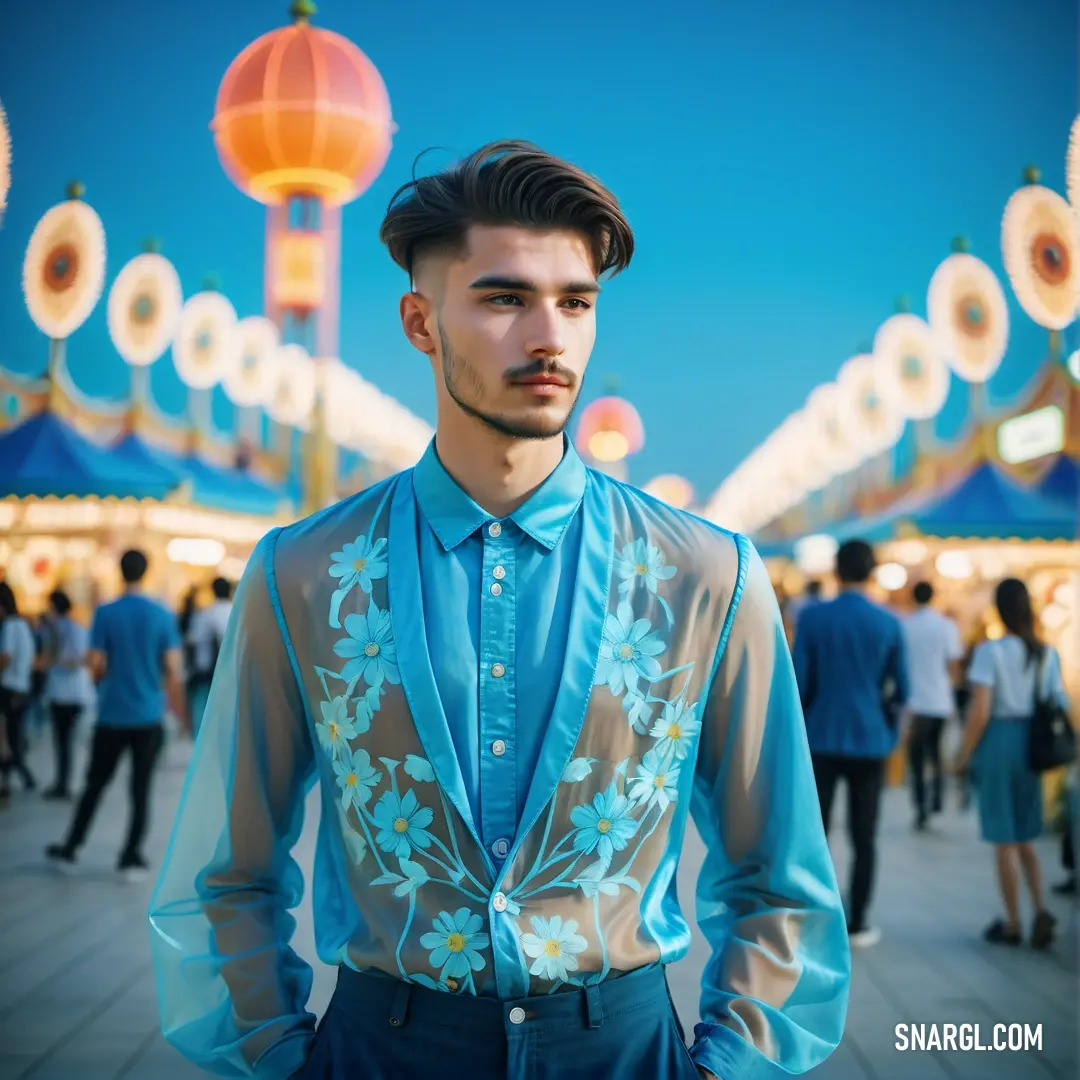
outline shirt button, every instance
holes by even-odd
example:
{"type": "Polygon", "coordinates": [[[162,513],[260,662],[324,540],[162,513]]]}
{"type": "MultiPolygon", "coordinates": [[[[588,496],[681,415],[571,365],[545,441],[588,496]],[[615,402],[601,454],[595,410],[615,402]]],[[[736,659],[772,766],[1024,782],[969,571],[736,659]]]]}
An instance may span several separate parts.
{"type": "Polygon", "coordinates": [[[502,565],[496,565],[492,571],[493,577],[499,580],[505,579],[506,571],[502,565]]]}
{"type": "Polygon", "coordinates": [[[500,537],[502,533],[502,528],[501,524],[497,522],[494,522],[489,525],[488,532],[490,537],[496,538],[500,537]]]}
{"type": "Polygon", "coordinates": [[[515,1007],[510,1010],[509,1016],[510,1022],[516,1025],[523,1023],[527,1015],[522,1007],[515,1007]]]}
{"type": "Polygon", "coordinates": [[[506,743],[502,740],[496,740],[492,745],[492,751],[494,755],[501,756],[505,754],[507,747],[506,743]]]}
{"type": "Polygon", "coordinates": [[[509,852],[510,844],[506,839],[501,838],[493,843],[492,848],[493,854],[500,859],[505,859],[509,852]]]}
{"type": "Polygon", "coordinates": [[[501,595],[502,591],[502,587],[497,581],[490,586],[490,592],[492,595],[497,597],[501,595]]]}
{"type": "Polygon", "coordinates": [[[492,899],[492,906],[496,912],[505,912],[507,908],[508,904],[506,896],[502,892],[497,892],[492,899]]]}
{"type": "Polygon", "coordinates": [[[503,664],[499,663],[494,663],[491,667],[491,675],[497,679],[503,677],[505,674],[505,668],[503,664]]]}

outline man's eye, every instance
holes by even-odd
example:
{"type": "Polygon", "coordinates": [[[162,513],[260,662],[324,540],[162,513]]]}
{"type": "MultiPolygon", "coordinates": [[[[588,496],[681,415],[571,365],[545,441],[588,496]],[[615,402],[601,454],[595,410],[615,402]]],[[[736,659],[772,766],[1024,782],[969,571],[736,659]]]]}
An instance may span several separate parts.
{"type": "Polygon", "coordinates": [[[511,306],[521,302],[519,297],[513,294],[501,294],[487,298],[488,302],[496,304],[499,306],[511,306]]]}
{"type": "Polygon", "coordinates": [[[566,302],[567,306],[572,305],[574,310],[588,310],[591,306],[589,303],[579,298],[569,298],[566,302]]]}

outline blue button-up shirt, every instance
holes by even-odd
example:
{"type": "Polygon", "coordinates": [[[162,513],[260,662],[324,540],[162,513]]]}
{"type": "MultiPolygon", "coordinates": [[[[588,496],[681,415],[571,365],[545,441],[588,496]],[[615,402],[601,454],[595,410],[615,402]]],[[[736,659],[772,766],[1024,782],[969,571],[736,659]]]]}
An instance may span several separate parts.
{"type": "Polygon", "coordinates": [[[558,467],[521,507],[505,519],[494,519],[461,489],[441,464],[433,442],[414,471],[414,486],[421,519],[418,537],[422,576],[441,585],[423,593],[427,642],[437,685],[466,786],[468,798],[483,840],[497,863],[509,854],[559,687],[551,672],[560,670],[565,653],[581,538],[580,507],[586,484],[586,468],[571,447],[558,467]],[[445,628],[459,623],[464,612],[469,633],[447,634],[445,628]]]}

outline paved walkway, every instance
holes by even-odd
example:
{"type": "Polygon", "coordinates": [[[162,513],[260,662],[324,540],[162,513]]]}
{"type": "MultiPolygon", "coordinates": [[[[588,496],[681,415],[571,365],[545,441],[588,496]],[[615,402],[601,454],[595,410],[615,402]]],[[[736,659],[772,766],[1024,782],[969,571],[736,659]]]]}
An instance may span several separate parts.
{"type": "MultiPolygon", "coordinates": [[[[837,1053],[813,1075],[818,1080],[1066,1080],[1077,1076],[1077,909],[1059,901],[1054,906],[1065,933],[1051,954],[996,948],[981,943],[978,931],[995,913],[991,859],[976,839],[973,817],[947,814],[934,834],[913,836],[904,794],[893,790],[886,799],[881,868],[874,916],[886,935],[878,948],[857,954],[846,1037],[837,1053]],[[981,1023],[985,1042],[994,1022],[1042,1024],[1042,1053],[898,1052],[894,1047],[895,1024],[930,1023],[981,1023]]],[[[0,1080],[181,1080],[203,1075],[179,1057],[159,1036],[145,913],[150,887],[119,884],[111,870],[125,821],[126,775],[121,775],[108,797],[75,877],[58,877],[41,864],[43,845],[62,836],[70,810],[30,796],[14,796],[11,808],[0,815],[0,1080]]],[[[163,850],[182,780],[186,748],[172,746],[157,787],[151,853],[163,850]]],[[[697,932],[690,957],[670,971],[674,999],[690,1028],[696,1019],[697,984],[705,959],[705,946],[697,932]]],[[[681,873],[680,895],[690,898],[702,847],[691,834],[681,873]]],[[[311,1007],[321,1014],[333,989],[333,972],[317,964],[311,1007]]],[[[315,957],[309,907],[300,911],[296,947],[307,958],[315,957]]],[[[311,814],[297,852],[301,866],[309,871],[316,822],[311,814]]],[[[1051,881],[1058,879],[1055,844],[1043,845],[1044,866],[1051,881]]],[[[39,744],[32,754],[40,776],[48,776],[46,748],[39,744]]],[[[844,843],[833,844],[843,874],[844,843]]]]}

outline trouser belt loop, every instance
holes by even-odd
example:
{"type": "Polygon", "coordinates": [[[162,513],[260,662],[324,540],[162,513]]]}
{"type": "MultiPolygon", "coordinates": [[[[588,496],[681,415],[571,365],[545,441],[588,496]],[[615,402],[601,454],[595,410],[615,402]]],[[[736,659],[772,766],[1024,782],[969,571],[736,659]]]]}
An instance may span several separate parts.
{"type": "Polygon", "coordinates": [[[411,984],[407,982],[401,982],[396,991],[389,1020],[390,1025],[394,1027],[402,1026],[406,1023],[408,1006],[411,993],[411,984]]]}
{"type": "Polygon", "coordinates": [[[589,1029],[601,1028],[603,1020],[603,1011],[601,999],[600,988],[599,984],[591,984],[586,989],[586,1004],[589,1029]]]}

